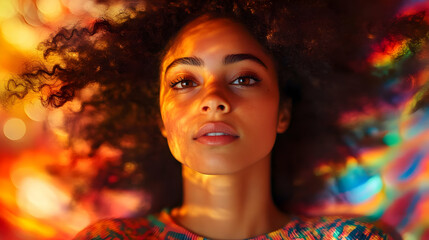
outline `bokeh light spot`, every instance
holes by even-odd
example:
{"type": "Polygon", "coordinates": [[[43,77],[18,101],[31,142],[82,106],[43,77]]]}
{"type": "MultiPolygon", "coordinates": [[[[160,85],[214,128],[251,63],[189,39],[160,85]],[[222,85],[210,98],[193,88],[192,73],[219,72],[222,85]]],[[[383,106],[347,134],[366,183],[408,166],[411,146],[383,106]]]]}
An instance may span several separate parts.
{"type": "Polygon", "coordinates": [[[53,19],[56,18],[61,15],[62,11],[62,7],[61,3],[57,0],[38,0],[37,3],[38,10],[47,18],[49,19],[53,19]]]}
{"type": "Polygon", "coordinates": [[[24,109],[25,112],[28,117],[34,121],[41,121],[45,120],[46,116],[46,110],[42,105],[40,100],[34,100],[36,101],[29,102],[25,104],[24,109]]]}
{"type": "Polygon", "coordinates": [[[2,19],[6,19],[12,17],[16,14],[16,11],[11,1],[0,1],[0,20],[2,19]]]}
{"type": "Polygon", "coordinates": [[[397,144],[401,143],[401,137],[399,133],[397,132],[389,132],[383,137],[383,141],[386,145],[391,146],[397,145],[397,144]]]}
{"type": "Polygon", "coordinates": [[[24,50],[31,50],[35,49],[39,41],[38,37],[37,37],[35,32],[27,25],[23,23],[17,18],[13,18],[4,22],[1,26],[2,34],[6,41],[15,46],[24,50]]]}
{"type": "Polygon", "coordinates": [[[137,167],[135,163],[131,162],[127,162],[124,166],[124,171],[126,174],[130,174],[135,171],[137,167]]]}
{"type": "Polygon", "coordinates": [[[19,188],[17,201],[20,208],[35,217],[41,218],[45,218],[55,216],[60,214],[65,211],[65,205],[68,200],[66,196],[57,189],[45,182],[39,179],[33,178],[25,178],[22,182],[19,188]]]}
{"type": "Polygon", "coordinates": [[[11,140],[18,140],[22,138],[25,135],[26,131],[26,127],[25,123],[21,119],[15,118],[10,118],[4,125],[3,130],[6,137],[11,140]]]}
{"type": "Polygon", "coordinates": [[[347,200],[354,204],[357,204],[362,203],[368,200],[375,195],[381,191],[383,187],[383,183],[380,176],[376,175],[370,178],[364,183],[360,185],[355,188],[350,190],[345,193],[347,200]]]}

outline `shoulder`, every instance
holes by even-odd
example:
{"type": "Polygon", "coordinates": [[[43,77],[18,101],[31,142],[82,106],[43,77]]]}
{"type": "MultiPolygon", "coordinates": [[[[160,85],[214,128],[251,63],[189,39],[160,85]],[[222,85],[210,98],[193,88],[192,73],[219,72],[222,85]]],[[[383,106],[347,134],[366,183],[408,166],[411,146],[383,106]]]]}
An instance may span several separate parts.
{"type": "Polygon", "coordinates": [[[315,237],[318,239],[366,239],[370,240],[393,239],[387,234],[373,224],[365,221],[354,218],[341,217],[335,216],[325,216],[323,217],[296,217],[291,228],[291,232],[297,235],[310,235],[315,237]]]}
{"type": "Polygon", "coordinates": [[[159,213],[150,215],[143,218],[110,219],[101,220],[87,227],[76,235],[76,237],[72,240],[110,240],[114,239],[129,240],[140,240],[169,239],[199,239],[198,236],[192,233],[175,223],[171,217],[169,209],[165,209],[159,213]]]}
{"type": "Polygon", "coordinates": [[[147,239],[151,233],[153,227],[151,221],[146,218],[129,218],[125,219],[107,219],[101,220],[95,223],[90,225],[78,233],[73,240],[90,240],[94,239],[98,240],[111,239],[147,239]]]}

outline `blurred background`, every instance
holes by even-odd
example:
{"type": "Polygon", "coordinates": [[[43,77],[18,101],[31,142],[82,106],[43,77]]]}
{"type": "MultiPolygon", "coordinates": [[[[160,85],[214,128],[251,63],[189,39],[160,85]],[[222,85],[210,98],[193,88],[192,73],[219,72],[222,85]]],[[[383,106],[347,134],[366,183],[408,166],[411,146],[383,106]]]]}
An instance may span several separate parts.
{"type": "MultiPolygon", "coordinates": [[[[95,161],[81,159],[75,167],[79,173],[68,171],[72,157],[65,146],[68,133],[63,129],[65,109],[45,109],[38,98],[31,95],[4,110],[0,108],[0,239],[69,239],[91,222],[104,217],[126,217],[134,214],[136,209],[149,208],[149,198],[143,191],[103,189],[80,197],[79,191],[88,191],[88,179],[97,174],[104,162],[117,158],[119,154],[110,148],[103,149],[106,160],[95,161]]],[[[412,77],[413,89],[404,93],[396,99],[399,103],[397,109],[382,105],[378,108],[370,108],[357,112],[345,112],[339,122],[345,128],[349,128],[351,133],[343,138],[360,156],[346,158],[346,165],[340,167],[323,164],[313,170],[315,174],[323,176],[329,183],[323,195],[323,205],[306,208],[309,214],[336,214],[349,213],[368,216],[373,219],[379,219],[393,227],[407,240],[420,239],[429,239],[429,108],[424,106],[415,111],[416,104],[427,98],[429,70],[423,69],[412,77]],[[376,139],[382,144],[358,144],[376,139]]],[[[120,13],[123,6],[121,2],[105,4],[91,0],[0,0],[0,91],[5,91],[6,83],[10,78],[41,58],[37,45],[62,26],[87,25],[100,16],[114,16],[120,13]]],[[[379,74],[395,67],[394,59],[407,53],[406,42],[397,42],[388,46],[374,47],[374,52],[368,59],[379,74]]],[[[408,0],[397,15],[415,12],[429,8],[429,1],[408,0]]],[[[400,88],[400,78],[386,83],[385,89],[400,88]]],[[[132,171],[136,167],[130,162],[121,171],[132,171]]],[[[78,148],[84,153],[89,147],[82,143],[78,148]]],[[[108,181],[117,181],[114,175],[108,181]]]]}

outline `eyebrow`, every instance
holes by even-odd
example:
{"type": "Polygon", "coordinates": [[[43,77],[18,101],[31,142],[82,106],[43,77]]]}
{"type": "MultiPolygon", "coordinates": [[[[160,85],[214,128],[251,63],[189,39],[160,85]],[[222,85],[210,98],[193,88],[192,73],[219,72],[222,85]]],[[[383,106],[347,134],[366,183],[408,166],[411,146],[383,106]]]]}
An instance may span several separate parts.
{"type": "MultiPolygon", "coordinates": [[[[246,53],[242,54],[230,54],[224,57],[223,64],[226,65],[246,60],[250,60],[257,63],[265,68],[267,68],[266,64],[261,60],[257,57],[251,54],[247,54],[246,53]]],[[[204,61],[200,58],[196,57],[184,57],[182,58],[178,58],[176,59],[171,63],[167,66],[165,72],[166,72],[171,68],[177,65],[183,64],[186,65],[198,66],[202,66],[204,65],[204,61]]]]}
{"type": "Polygon", "coordinates": [[[177,65],[183,64],[185,65],[202,66],[205,64],[201,58],[193,57],[182,57],[184,58],[180,58],[176,59],[171,63],[167,66],[165,72],[166,72],[171,68],[177,65]]]}
{"type": "Polygon", "coordinates": [[[223,62],[225,65],[230,64],[241,61],[246,60],[250,60],[255,62],[259,64],[265,68],[267,68],[267,67],[262,60],[251,54],[230,54],[225,57],[223,62]]]}

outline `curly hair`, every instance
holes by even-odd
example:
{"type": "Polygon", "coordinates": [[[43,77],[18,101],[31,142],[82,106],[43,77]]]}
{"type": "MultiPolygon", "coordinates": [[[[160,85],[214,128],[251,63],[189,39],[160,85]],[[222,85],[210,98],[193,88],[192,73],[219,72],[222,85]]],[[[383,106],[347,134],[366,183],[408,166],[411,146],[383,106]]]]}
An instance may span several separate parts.
{"type": "Polygon", "coordinates": [[[354,155],[341,138],[342,129],[336,123],[343,110],[355,109],[359,110],[378,97],[380,86],[394,72],[381,76],[372,75],[372,67],[366,61],[372,45],[387,38],[392,40],[401,37],[414,40],[409,43],[414,52],[418,51],[421,40],[427,37],[428,28],[423,19],[424,13],[393,19],[402,1],[378,2],[364,0],[351,2],[332,0],[272,1],[266,0],[206,0],[148,1],[143,12],[130,5],[128,13],[124,13],[115,20],[100,19],[90,27],[75,27],[71,29],[62,29],[40,45],[46,59],[53,58],[57,63],[52,67],[38,66],[36,70],[24,73],[9,82],[8,87],[10,94],[22,99],[29,91],[41,92],[44,105],[59,107],[74,99],[82,99],[82,107],[67,121],[71,139],[83,139],[92,145],[89,155],[93,155],[102,145],[106,144],[122,151],[121,166],[109,165],[93,179],[92,188],[143,188],[152,193],[152,211],[180,203],[181,189],[180,164],[173,160],[166,143],[158,130],[159,109],[158,100],[160,63],[169,43],[183,26],[202,15],[230,18],[244,25],[271,54],[277,63],[281,97],[292,99],[292,121],[288,133],[278,136],[273,152],[273,190],[276,202],[283,210],[291,200],[309,200],[323,185],[323,181],[318,180],[311,169],[322,162],[342,163],[346,156],[354,155]],[[138,163],[138,170],[124,176],[119,169],[129,162],[138,163]],[[89,85],[97,86],[97,91],[89,98],[83,98],[79,93],[89,85]],[[119,175],[119,181],[111,183],[106,179],[112,174],[119,175]]]}

